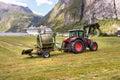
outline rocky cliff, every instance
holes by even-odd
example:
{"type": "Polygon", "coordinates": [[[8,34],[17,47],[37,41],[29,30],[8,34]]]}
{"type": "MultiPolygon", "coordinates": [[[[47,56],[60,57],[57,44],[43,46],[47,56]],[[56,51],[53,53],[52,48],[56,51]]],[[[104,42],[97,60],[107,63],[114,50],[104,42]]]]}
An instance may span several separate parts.
{"type": "Polygon", "coordinates": [[[92,3],[90,4],[87,3],[88,5],[85,6],[89,8],[86,9],[89,9],[84,12],[85,13],[84,18],[87,19],[87,17],[91,14],[93,18],[100,20],[106,19],[117,18],[115,19],[120,19],[120,5],[119,7],[120,3],[120,0],[94,0],[90,2],[90,1],[91,0],[86,0],[86,2],[89,1],[89,3],[92,3]]]}
{"type": "Polygon", "coordinates": [[[55,27],[56,26],[58,27],[62,26],[70,24],[77,22],[86,21],[87,23],[91,23],[96,22],[100,20],[113,19],[120,19],[120,0],[59,0],[55,7],[43,18],[43,21],[49,23],[53,23],[55,27]],[[58,25],[59,23],[59,26],[58,25]]]}
{"type": "Polygon", "coordinates": [[[32,11],[27,7],[20,6],[11,4],[6,4],[2,2],[0,2],[0,32],[21,32],[25,31],[27,27],[31,24],[38,24],[40,21],[41,17],[37,15],[34,15],[32,11]]]}

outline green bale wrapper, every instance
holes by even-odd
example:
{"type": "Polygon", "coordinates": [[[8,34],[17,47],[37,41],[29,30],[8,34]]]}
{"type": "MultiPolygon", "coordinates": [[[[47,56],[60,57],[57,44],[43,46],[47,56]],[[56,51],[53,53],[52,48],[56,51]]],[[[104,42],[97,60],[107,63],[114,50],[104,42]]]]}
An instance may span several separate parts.
{"type": "Polygon", "coordinates": [[[53,50],[55,46],[54,47],[55,43],[55,36],[50,28],[41,28],[41,32],[40,30],[38,37],[37,38],[37,44],[40,48],[45,49],[53,50]]]}
{"type": "Polygon", "coordinates": [[[50,51],[54,51],[56,47],[55,43],[56,45],[56,41],[55,38],[56,34],[52,32],[51,28],[44,26],[39,26],[41,27],[36,27],[30,28],[26,31],[29,32],[36,32],[37,34],[37,45],[35,46],[35,50],[37,51],[33,51],[33,49],[29,49],[25,50],[22,51],[22,55],[25,54],[30,55],[28,56],[33,57],[33,54],[40,55],[44,58],[46,58],[50,57],[50,51]]]}

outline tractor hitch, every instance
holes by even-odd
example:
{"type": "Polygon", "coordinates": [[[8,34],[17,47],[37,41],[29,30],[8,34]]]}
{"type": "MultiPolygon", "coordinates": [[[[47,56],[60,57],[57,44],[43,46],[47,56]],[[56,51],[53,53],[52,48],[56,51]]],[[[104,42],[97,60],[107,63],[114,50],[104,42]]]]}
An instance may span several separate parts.
{"type": "Polygon", "coordinates": [[[23,50],[22,53],[23,56],[25,54],[30,56],[33,57],[32,54],[33,49],[26,49],[28,50],[23,50]]]}

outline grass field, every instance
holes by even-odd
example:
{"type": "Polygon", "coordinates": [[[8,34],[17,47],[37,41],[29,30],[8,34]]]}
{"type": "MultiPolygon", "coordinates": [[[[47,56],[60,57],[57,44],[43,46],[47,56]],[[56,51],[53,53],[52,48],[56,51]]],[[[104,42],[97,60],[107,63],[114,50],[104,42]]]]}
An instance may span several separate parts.
{"type": "MultiPolygon", "coordinates": [[[[29,56],[25,55],[21,55],[21,51],[24,49],[31,48],[29,47],[33,48],[36,40],[36,38],[32,36],[24,36],[20,37],[15,36],[11,37],[4,36],[0,36],[0,80],[120,80],[120,38],[116,37],[97,37],[99,38],[93,37],[94,40],[98,42],[99,47],[98,51],[92,52],[88,50],[81,54],[65,53],[60,53],[59,51],[55,51],[51,53],[51,57],[46,59],[45,59],[41,57],[29,58],[29,56]]],[[[57,37],[57,41],[60,42],[63,40],[63,37],[57,37]]]]}

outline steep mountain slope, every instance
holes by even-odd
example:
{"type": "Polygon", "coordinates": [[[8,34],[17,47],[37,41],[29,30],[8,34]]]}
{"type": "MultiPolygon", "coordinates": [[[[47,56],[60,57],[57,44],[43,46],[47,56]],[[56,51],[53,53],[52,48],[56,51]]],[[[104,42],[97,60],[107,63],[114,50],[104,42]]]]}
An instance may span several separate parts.
{"type": "MultiPolygon", "coordinates": [[[[91,6],[89,3],[88,8],[90,10],[86,10],[85,14],[85,18],[90,14],[95,18],[100,20],[103,19],[109,19],[113,18],[120,19],[120,5],[119,7],[120,3],[120,0],[93,0],[95,1],[91,2],[91,6]]],[[[85,0],[87,1],[89,0],[85,0]]]]}
{"type": "Polygon", "coordinates": [[[31,24],[38,24],[38,22],[40,22],[41,17],[37,15],[34,15],[32,11],[27,7],[20,6],[11,4],[7,4],[0,2],[0,32],[9,32],[7,31],[14,32],[20,32],[25,31],[27,27],[31,24]]]}
{"type": "MultiPolygon", "coordinates": [[[[120,0],[59,0],[59,1],[53,9],[43,18],[43,22],[52,24],[52,26],[53,26],[55,30],[59,30],[59,29],[64,27],[64,30],[66,27],[64,26],[71,24],[73,24],[77,22],[86,23],[91,23],[91,22],[93,23],[101,20],[105,20],[112,19],[119,20],[120,18],[120,0]],[[63,27],[61,27],[62,25],[63,27]]],[[[70,29],[70,26],[69,27],[70,29]]]]}

